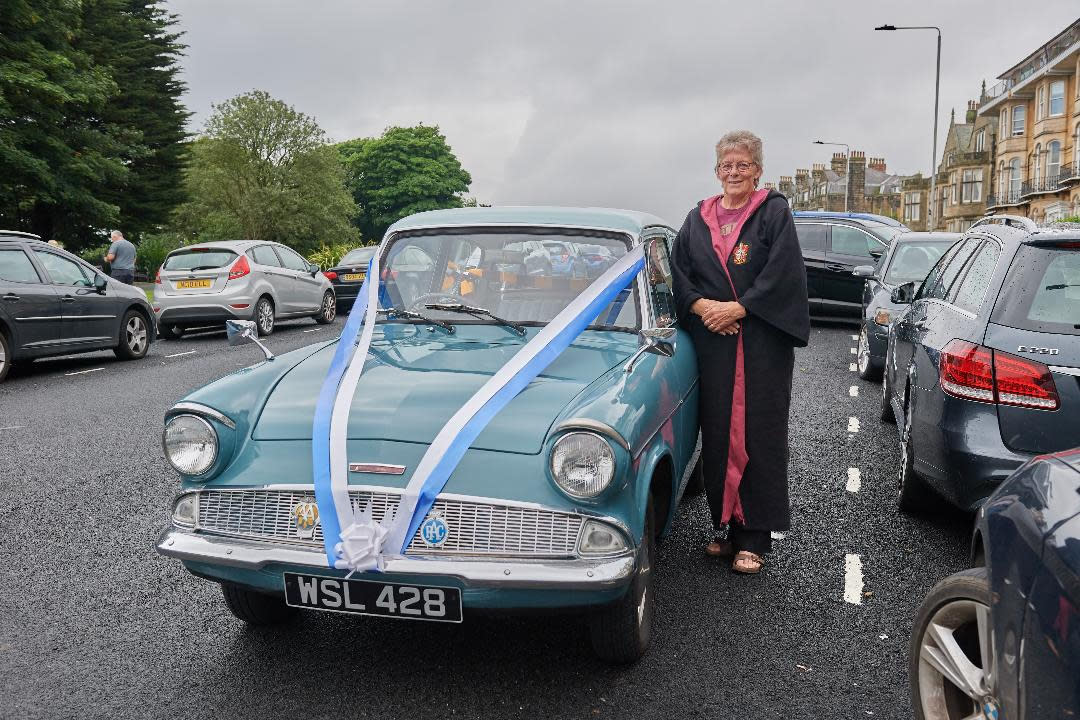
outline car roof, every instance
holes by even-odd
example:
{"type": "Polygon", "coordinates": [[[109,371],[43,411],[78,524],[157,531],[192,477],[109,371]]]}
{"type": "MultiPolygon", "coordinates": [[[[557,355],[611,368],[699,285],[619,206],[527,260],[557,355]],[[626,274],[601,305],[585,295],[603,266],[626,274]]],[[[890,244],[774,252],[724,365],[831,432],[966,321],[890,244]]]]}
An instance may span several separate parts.
{"type": "Polygon", "coordinates": [[[0,240],[13,240],[20,239],[18,240],[26,239],[41,240],[40,236],[32,233],[12,230],[0,230],[0,240]]]}
{"type": "Polygon", "coordinates": [[[1037,226],[1031,222],[1028,227],[1019,227],[1013,224],[1007,224],[989,223],[980,225],[971,229],[992,235],[1004,243],[1033,244],[1052,243],[1056,241],[1080,241],[1080,223],[1055,222],[1045,225],[1037,226]]]}
{"type": "Polygon", "coordinates": [[[897,227],[907,227],[896,219],[885,216],[869,213],[847,212],[814,211],[798,210],[793,212],[794,218],[824,218],[857,220],[882,224],[897,227]]]}
{"type": "Polygon", "coordinates": [[[396,222],[388,229],[387,233],[430,227],[463,227],[483,225],[538,225],[558,227],[578,227],[626,232],[636,235],[651,226],[671,227],[667,222],[656,216],[638,211],[604,208],[588,208],[545,206],[500,206],[447,209],[423,212],[411,215],[396,222]]]}
{"type": "Polygon", "coordinates": [[[182,246],[172,251],[172,252],[196,249],[205,249],[220,248],[234,250],[243,250],[252,245],[270,243],[273,241],[253,240],[223,240],[221,241],[211,241],[182,246]]]}
{"type": "Polygon", "coordinates": [[[900,234],[895,237],[894,242],[900,243],[912,241],[933,241],[954,242],[958,240],[962,237],[962,233],[952,232],[909,231],[900,234]]]}

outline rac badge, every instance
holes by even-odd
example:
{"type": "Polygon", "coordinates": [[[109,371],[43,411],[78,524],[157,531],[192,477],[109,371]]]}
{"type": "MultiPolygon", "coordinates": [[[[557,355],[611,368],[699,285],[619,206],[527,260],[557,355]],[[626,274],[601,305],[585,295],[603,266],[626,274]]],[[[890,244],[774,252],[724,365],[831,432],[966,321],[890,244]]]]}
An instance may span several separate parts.
{"type": "Polygon", "coordinates": [[[296,534],[299,539],[313,539],[315,528],[319,521],[319,512],[316,502],[297,502],[292,508],[291,515],[296,523],[296,534]]]}
{"type": "Polygon", "coordinates": [[[741,265],[746,263],[749,258],[749,245],[744,242],[740,242],[735,246],[733,254],[733,260],[734,264],[741,265]]]}
{"type": "Polygon", "coordinates": [[[420,527],[421,539],[427,547],[434,548],[442,546],[448,538],[449,533],[449,529],[446,523],[440,515],[433,513],[426,518],[420,527]]]}

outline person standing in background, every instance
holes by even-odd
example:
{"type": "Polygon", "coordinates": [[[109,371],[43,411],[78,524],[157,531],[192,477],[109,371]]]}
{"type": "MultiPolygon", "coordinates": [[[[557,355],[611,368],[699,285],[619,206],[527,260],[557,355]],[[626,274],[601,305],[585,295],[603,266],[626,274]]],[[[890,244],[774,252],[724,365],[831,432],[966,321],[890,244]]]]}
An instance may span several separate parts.
{"type": "Polygon", "coordinates": [[[118,229],[111,232],[111,246],[103,259],[110,264],[110,275],[114,278],[127,284],[133,284],[136,254],[136,248],[130,241],[126,240],[118,229]]]}

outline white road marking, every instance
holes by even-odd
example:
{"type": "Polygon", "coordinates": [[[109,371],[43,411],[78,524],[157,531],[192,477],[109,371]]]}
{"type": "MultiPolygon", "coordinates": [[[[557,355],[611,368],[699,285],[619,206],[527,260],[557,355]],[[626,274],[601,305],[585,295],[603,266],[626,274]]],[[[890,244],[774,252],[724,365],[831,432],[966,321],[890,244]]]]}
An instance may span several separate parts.
{"type": "Polygon", "coordinates": [[[852,433],[859,432],[860,428],[860,420],[856,417],[849,417],[848,422],[847,430],[852,433]]]}
{"type": "Polygon", "coordinates": [[[27,426],[12,425],[14,426],[0,427],[0,431],[11,430],[21,429],[27,426]]]}
{"type": "Polygon", "coordinates": [[[774,540],[781,540],[785,538],[786,534],[782,532],[773,531],[771,534],[771,538],[774,540]]]}
{"type": "Polygon", "coordinates": [[[861,471],[857,468],[847,468],[847,483],[846,488],[848,492],[856,493],[860,491],[861,487],[861,471]]]}
{"type": "Polygon", "coordinates": [[[854,397],[858,397],[859,392],[858,391],[858,387],[856,386],[851,386],[849,389],[849,396],[854,397]]]}
{"type": "Polygon", "coordinates": [[[858,554],[847,554],[845,558],[845,577],[844,600],[849,603],[861,606],[863,597],[863,578],[861,558],[858,554]]]}
{"type": "Polygon", "coordinates": [[[182,352],[168,355],[164,356],[167,358],[171,358],[188,355],[197,353],[197,350],[189,350],[191,351],[182,352]]]}
{"type": "Polygon", "coordinates": [[[104,370],[104,368],[96,368],[87,370],[65,373],[66,376],[71,376],[85,374],[94,372],[104,370]]]}
{"type": "Polygon", "coordinates": [[[850,363],[849,366],[849,370],[853,372],[857,370],[857,366],[856,363],[850,363]]]}
{"type": "Polygon", "coordinates": [[[855,348],[850,348],[850,353],[856,355],[857,355],[857,349],[855,348]]]}
{"type": "Polygon", "coordinates": [[[852,336],[851,334],[851,339],[856,340],[858,340],[860,335],[854,334],[852,336]]]}
{"type": "Polygon", "coordinates": [[[318,331],[318,328],[314,328],[312,329],[304,330],[301,332],[306,333],[314,332],[318,331]]]}

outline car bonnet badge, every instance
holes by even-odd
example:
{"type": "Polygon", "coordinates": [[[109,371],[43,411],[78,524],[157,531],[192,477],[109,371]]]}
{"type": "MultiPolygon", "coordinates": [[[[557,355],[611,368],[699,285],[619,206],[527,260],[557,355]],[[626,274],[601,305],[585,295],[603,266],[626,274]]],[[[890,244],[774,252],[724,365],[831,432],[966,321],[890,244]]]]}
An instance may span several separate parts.
{"type": "Polygon", "coordinates": [[[449,535],[449,527],[439,512],[433,512],[432,511],[420,526],[420,531],[421,539],[427,547],[435,548],[443,545],[446,541],[449,535]]]}
{"type": "Polygon", "coordinates": [[[308,501],[303,501],[295,504],[292,509],[291,514],[296,524],[296,533],[298,538],[303,539],[313,539],[315,529],[319,521],[319,512],[316,502],[308,501]]]}

